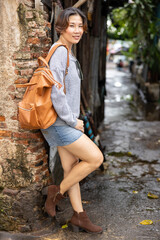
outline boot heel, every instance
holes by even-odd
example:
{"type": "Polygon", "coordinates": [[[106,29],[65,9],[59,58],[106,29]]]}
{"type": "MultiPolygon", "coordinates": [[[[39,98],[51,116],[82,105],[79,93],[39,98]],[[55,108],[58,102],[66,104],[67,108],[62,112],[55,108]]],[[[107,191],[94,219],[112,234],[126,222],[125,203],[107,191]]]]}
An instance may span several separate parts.
{"type": "Polygon", "coordinates": [[[72,225],[70,222],[68,225],[71,230],[76,233],[80,232],[80,228],[78,226],[72,225]]]}

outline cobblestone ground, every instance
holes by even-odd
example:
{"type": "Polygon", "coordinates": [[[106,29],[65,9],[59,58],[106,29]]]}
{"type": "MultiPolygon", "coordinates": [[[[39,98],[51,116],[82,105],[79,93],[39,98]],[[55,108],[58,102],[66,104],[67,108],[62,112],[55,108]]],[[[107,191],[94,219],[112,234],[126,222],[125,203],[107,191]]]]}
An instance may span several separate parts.
{"type": "Polygon", "coordinates": [[[73,233],[67,228],[62,228],[72,215],[72,210],[68,199],[61,202],[59,207],[63,210],[57,213],[56,222],[54,221],[50,228],[42,230],[31,235],[17,234],[13,234],[0,232],[0,240],[28,240],[32,239],[49,240],[68,240],[72,239],[79,240],[154,240],[160,240],[160,135],[159,106],[152,104],[152,106],[144,105],[139,98],[139,94],[135,84],[131,79],[127,70],[119,72],[115,69],[113,65],[109,65],[107,76],[107,95],[105,101],[106,106],[104,123],[100,126],[101,138],[101,142],[105,149],[106,162],[104,163],[105,171],[97,170],[81,182],[83,205],[93,222],[103,227],[104,233],[97,235],[93,235],[82,232],[80,233],[73,233]],[[152,225],[141,225],[140,222],[144,220],[152,220],[152,225]],[[149,193],[157,196],[156,200],[148,197],[149,193]]]}

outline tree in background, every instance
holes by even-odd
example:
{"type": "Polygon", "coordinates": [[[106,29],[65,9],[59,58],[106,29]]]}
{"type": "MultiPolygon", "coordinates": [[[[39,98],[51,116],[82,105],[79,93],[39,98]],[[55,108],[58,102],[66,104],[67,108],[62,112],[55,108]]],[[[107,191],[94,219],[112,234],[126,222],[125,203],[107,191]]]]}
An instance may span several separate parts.
{"type": "Polygon", "coordinates": [[[147,64],[148,68],[148,80],[150,83],[157,82],[160,77],[160,34],[160,20],[158,17],[158,11],[160,11],[160,3],[158,6],[158,0],[131,0],[122,7],[114,9],[111,13],[110,16],[112,23],[108,29],[108,37],[113,38],[126,40],[132,40],[133,44],[130,49],[130,53],[135,57],[141,59],[143,63],[147,64]]]}

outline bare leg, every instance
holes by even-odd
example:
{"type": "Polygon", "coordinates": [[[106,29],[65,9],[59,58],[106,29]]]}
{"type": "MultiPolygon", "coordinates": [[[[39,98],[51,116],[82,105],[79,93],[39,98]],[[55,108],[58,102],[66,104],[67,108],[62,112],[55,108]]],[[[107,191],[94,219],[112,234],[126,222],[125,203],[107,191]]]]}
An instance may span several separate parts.
{"type": "Polygon", "coordinates": [[[60,186],[60,191],[62,195],[74,185],[78,183],[102,164],[103,160],[103,156],[101,152],[97,146],[84,134],[78,139],[78,140],[71,144],[63,147],[58,147],[58,151],[61,151],[61,149],[65,149],[73,155],[82,160],[81,162],[75,165],[61,183],[60,186]]]}
{"type": "MultiPolygon", "coordinates": [[[[60,157],[62,165],[64,172],[64,177],[65,179],[73,167],[77,164],[78,164],[79,160],[73,155],[65,149],[63,148],[58,148],[58,150],[60,157]]],[[[79,183],[77,183],[71,187],[68,191],[68,196],[69,194],[71,204],[73,209],[77,212],[83,212],[83,208],[81,198],[80,188],[79,183]]]]}

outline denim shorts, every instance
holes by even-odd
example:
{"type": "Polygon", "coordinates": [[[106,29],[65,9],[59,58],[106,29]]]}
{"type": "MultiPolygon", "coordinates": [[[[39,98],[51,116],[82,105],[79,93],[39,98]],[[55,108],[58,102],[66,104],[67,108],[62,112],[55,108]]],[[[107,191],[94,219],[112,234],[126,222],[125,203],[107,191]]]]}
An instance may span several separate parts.
{"type": "Polygon", "coordinates": [[[53,147],[62,146],[68,145],[79,139],[83,134],[81,131],[67,125],[59,126],[55,126],[53,125],[46,129],[41,129],[41,131],[43,135],[47,142],[48,142],[49,146],[55,146],[53,147]]]}

